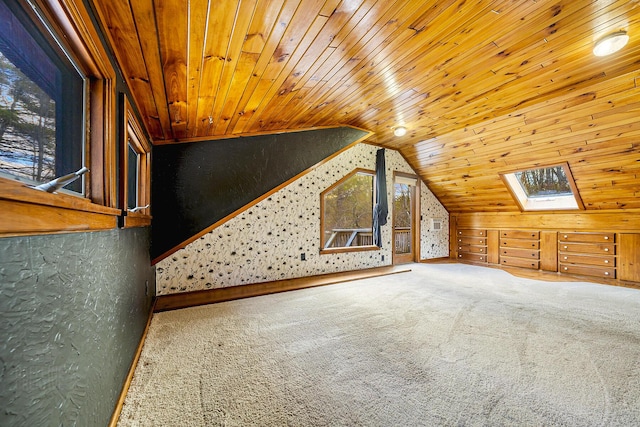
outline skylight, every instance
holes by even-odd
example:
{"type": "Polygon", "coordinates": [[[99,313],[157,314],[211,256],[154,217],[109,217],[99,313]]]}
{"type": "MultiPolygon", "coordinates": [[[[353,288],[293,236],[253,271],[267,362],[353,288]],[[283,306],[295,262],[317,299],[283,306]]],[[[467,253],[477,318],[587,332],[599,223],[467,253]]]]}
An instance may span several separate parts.
{"type": "Polygon", "coordinates": [[[522,211],[551,210],[569,210],[584,209],[576,187],[567,163],[559,165],[518,171],[510,173],[500,174],[522,211]]]}

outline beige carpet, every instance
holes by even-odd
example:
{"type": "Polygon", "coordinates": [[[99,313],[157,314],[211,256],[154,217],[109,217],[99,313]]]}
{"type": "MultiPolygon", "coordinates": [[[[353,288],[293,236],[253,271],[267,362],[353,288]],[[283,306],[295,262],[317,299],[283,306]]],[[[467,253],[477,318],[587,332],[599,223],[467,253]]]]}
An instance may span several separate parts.
{"type": "Polygon", "coordinates": [[[412,265],[412,272],[207,306],[160,313],[155,316],[120,419],[120,426],[605,426],[640,426],[640,291],[580,282],[541,282],[514,277],[500,270],[457,264],[412,265]]]}

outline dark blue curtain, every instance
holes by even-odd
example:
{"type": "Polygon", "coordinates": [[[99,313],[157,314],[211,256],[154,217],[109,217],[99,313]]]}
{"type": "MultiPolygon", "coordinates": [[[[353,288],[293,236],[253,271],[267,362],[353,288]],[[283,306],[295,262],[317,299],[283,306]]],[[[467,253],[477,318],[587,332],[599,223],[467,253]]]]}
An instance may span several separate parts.
{"type": "Polygon", "coordinates": [[[378,149],[376,155],[376,201],[373,214],[373,244],[379,247],[382,247],[381,231],[380,232],[381,226],[387,224],[388,208],[386,182],[385,149],[378,149]]]}

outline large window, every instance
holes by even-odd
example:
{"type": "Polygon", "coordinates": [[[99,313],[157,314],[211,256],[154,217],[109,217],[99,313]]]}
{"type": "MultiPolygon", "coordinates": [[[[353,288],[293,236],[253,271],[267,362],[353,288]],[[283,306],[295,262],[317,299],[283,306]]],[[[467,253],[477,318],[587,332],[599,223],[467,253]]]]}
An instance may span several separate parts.
{"type": "Polygon", "coordinates": [[[344,178],[321,193],[321,232],[322,252],[348,251],[352,250],[377,249],[373,244],[373,218],[375,173],[373,171],[355,170],[344,178]]]}
{"type": "Polygon", "coordinates": [[[106,229],[117,227],[120,212],[118,208],[116,170],[116,74],[91,15],[83,0],[0,0],[0,213],[0,236],[6,236],[106,229]],[[34,185],[84,169],[90,171],[61,190],[53,189],[54,194],[34,189],[34,185]]]}
{"type": "Polygon", "coordinates": [[[522,211],[548,210],[568,210],[584,208],[570,172],[569,165],[564,164],[518,171],[501,175],[522,211]]]}
{"type": "Polygon", "coordinates": [[[124,227],[150,225],[150,176],[151,158],[150,154],[151,148],[149,142],[146,138],[141,126],[134,113],[129,101],[125,98],[123,107],[125,127],[122,137],[121,158],[121,180],[122,184],[121,195],[121,203],[125,210],[124,227]]]}
{"type": "MultiPolygon", "coordinates": [[[[0,0],[0,101],[0,173],[11,178],[33,184],[49,181],[57,177],[75,172],[84,166],[85,78],[61,48],[53,32],[45,23],[37,9],[33,8],[32,14],[39,22],[35,22],[11,0],[0,0]]],[[[64,188],[77,193],[84,193],[83,180],[76,180],[64,188]]]]}

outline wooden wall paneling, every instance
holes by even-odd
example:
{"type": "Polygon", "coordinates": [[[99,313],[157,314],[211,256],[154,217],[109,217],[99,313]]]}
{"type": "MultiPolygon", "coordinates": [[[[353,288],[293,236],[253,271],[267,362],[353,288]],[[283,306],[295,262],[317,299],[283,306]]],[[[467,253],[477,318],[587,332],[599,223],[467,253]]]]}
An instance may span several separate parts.
{"type": "Polygon", "coordinates": [[[279,7],[270,3],[266,3],[264,7],[269,7],[278,11],[277,18],[271,22],[271,15],[264,16],[264,29],[271,27],[270,31],[266,31],[258,34],[268,34],[256,63],[252,77],[244,88],[242,96],[239,102],[239,107],[242,114],[238,113],[231,120],[228,128],[231,133],[238,134],[243,133],[245,128],[255,113],[258,107],[263,100],[264,95],[271,85],[273,81],[273,77],[265,75],[267,69],[275,58],[279,59],[282,55],[282,51],[278,51],[280,42],[284,35],[297,9],[299,1],[286,1],[279,7]]]}
{"type": "Polygon", "coordinates": [[[234,130],[235,126],[242,118],[247,119],[253,114],[253,110],[246,105],[251,94],[268,63],[267,59],[271,58],[275,49],[278,28],[274,28],[279,17],[282,8],[287,6],[282,2],[273,0],[264,0],[257,3],[240,53],[235,73],[230,83],[229,96],[223,107],[222,114],[223,119],[217,122],[216,133],[227,133],[234,130]]]}
{"type": "Polygon", "coordinates": [[[467,228],[471,227],[524,229],[557,230],[561,229],[581,231],[607,231],[630,232],[640,232],[640,209],[628,209],[630,210],[606,211],[585,211],[572,213],[566,212],[530,213],[497,212],[491,213],[457,213],[458,228],[467,228]]]}
{"type": "Polygon", "coordinates": [[[618,236],[618,271],[619,279],[627,281],[640,282],[640,234],[636,233],[620,233],[618,236]]]}
{"type": "Polygon", "coordinates": [[[556,272],[558,268],[558,243],[557,232],[555,231],[543,230],[540,234],[540,270],[547,271],[556,272]]]}
{"type": "Polygon", "coordinates": [[[154,102],[157,109],[157,115],[147,116],[145,120],[152,139],[163,140],[170,140],[176,137],[172,131],[164,80],[163,69],[160,50],[158,46],[158,32],[155,12],[152,0],[137,0],[129,2],[135,20],[141,47],[144,56],[143,59],[146,65],[149,79],[148,83],[151,87],[151,100],[142,96],[134,97],[139,105],[141,97],[143,102],[154,102]],[[155,122],[159,123],[163,133],[154,133],[153,130],[158,126],[155,122]]]}
{"type": "MultiPolygon", "coordinates": [[[[304,7],[300,7],[292,17],[288,26],[283,35],[271,60],[267,66],[261,79],[266,83],[259,88],[264,90],[254,92],[252,98],[258,101],[256,107],[252,109],[254,113],[248,119],[243,130],[245,132],[254,132],[265,128],[268,123],[256,121],[257,117],[266,110],[268,104],[272,98],[281,92],[280,87],[297,63],[305,54],[329,18],[325,15],[320,15],[320,7],[322,2],[315,2],[310,5],[308,1],[304,7]]],[[[329,0],[332,5],[337,6],[338,2],[334,0],[329,0]]],[[[287,127],[280,124],[278,128],[287,127]]],[[[267,125],[266,129],[274,129],[267,125]]]]}
{"type": "Polygon", "coordinates": [[[175,2],[154,2],[155,13],[158,30],[158,37],[162,67],[171,127],[174,137],[179,139],[187,137],[187,96],[188,52],[189,16],[183,4],[175,2]]]}
{"type": "MultiPolygon", "coordinates": [[[[359,23],[362,17],[376,2],[375,0],[368,0],[361,3],[340,3],[337,8],[326,15],[321,10],[320,14],[329,18],[323,28],[305,54],[295,66],[292,72],[281,85],[279,93],[267,107],[275,117],[280,117],[287,122],[287,114],[300,111],[296,104],[296,100],[303,99],[297,93],[321,65],[335,52],[338,45],[359,23]]],[[[333,5],[329,3],[324,7],[333,5]]]]}
{"type": "Polygon", "coordinates": [[[98,14],[105,27],[111,30],[106,32],[127,82],[132,91],[138,95],[135,99],[136,105],[144,119],[146,128],[150,134],[160,139],[166,138],[169,128],[169,124],[164,93],[160,94],[154,92],[154,88],[163,83],[159,58],[155,55],[157,63],[152,62],[154,50],[149,48],[146,36],[155,38],[156,30],[155,21],[153,13],[149,13],[150,0],[134,1],[130,8],[129,2],[104,2],[97,5],[98,14]],[[134,21],[134,14],[139,18],[139,22],[134,21]]]}
{"type": "Polygon", "coordinates": [[[221,134],[226,132],[230,119],[233,115],[243,87],[253,71],[253,65],[255,61],[255,55],[242,54],[242,49],[247,38],[248,30],[256,9],[257,1],[253,0],[239,2],[233,29],[233,36],[230,40],[222,70],[212,112],[210,115],[213,119],[212,130],[214,134],[221,134]]]}
{"type": "Polygon", "coordinates": [[[487,230],[487,260],[489,264],[500,264],[500,235],[499,230],[487,230]]]}
{"type": "MultiPolygon", "coordinates": [[[[197,136],[198,129],[209,124],[208,119],[203,121],[198,121],[198,104],[200,92],[207,83],[202,80],[203,68],[205,60],[205,53],[204,48],[207,37],[214,33],[216,37],[220,37],[222,33],[218,33],[219,28],[209,28],[209,15],[211,4],[209,0],[192,0],[187,3],[188,7],[188,46],[193,46],[187,53],[187,104],[195,104],[187,110],[187,127],[186,138],[197,136]]],[[[222,8],[226,6],[224,3],[216,4],[215,8],[222,8]]]]}

